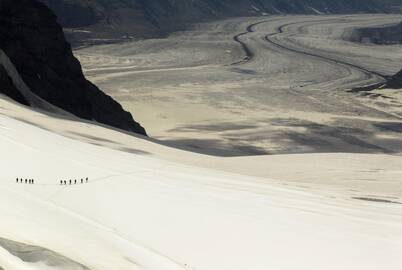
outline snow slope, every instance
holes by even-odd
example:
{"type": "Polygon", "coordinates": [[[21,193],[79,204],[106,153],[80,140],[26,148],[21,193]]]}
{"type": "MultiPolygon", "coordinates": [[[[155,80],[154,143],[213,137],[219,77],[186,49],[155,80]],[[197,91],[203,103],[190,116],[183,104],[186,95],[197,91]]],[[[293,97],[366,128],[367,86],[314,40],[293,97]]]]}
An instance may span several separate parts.
{"type": "MultiPolygon", "coordinates": [[[[70,132],[94,135],[93,127],[99,131],[95,136],[102,136],[102,132],[117,132],[71,119],[57,119],[38,112],[33,112],[5,100],[0,101],[0,147],[2,154],[0,182],[0,267],[6,270],[23,269],[115,269],[193,269],[230,270],[247,269],[398,269],[402,263],[402,206],[397,199],[378,201],[364,201],[341,197],[334,193],[309,192],[290,187],[285,188],[267,177],[255,177],[187,165],[177,161],[175,154],[194,161],[206,161],[208,157],[165,148],[135,137],[128,139],[144,148],[136,153],[120,151],[69,138],[50,131],[57,125],[64,127],[64,135],[70,132]],[[80,178],[90,176],[90,183],[61,187],[58,180],[80,178]],[[15,177],[35,178],[36,185],[15,184],[15,177]]],[[[96,140],[112,141],[117,137],[103,136],[96,140]]],[[[396,180],[396,189],[402,187],[400,178],[396,180]]],[[[265,165],[269,167],[269,156],[265,165]]],[[[402,171],[394,172],[402,176],[402,171]]],[[[316,176],[323,172],[317,171],[316,176]]]]}

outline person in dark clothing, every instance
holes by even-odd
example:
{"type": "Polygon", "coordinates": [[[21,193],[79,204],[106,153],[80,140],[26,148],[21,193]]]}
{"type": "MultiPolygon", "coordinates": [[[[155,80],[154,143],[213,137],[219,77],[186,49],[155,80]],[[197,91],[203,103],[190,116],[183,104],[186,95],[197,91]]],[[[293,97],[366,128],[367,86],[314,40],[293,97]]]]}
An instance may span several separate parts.
{"type": "Polygon", "coordinates": [[[29,183],[28,182],[27,178],[26,180],[25,178],[25,184],[29,183]]]}
{"type": "Polygon", "coordinates": [[[81,177],[81,184],[83,184],[83,179],[81,177]]]}
{"type": "Polygon", "coordinates": [[[74,183],[75,184],[77,184],[77,180],[75,178],[74,183]]]}
{"type": "Polygon", "coordinates": [[[16,183],[19,183],[19,179],[17,177],[16,179],[16,183]]]}
{"type": "Polygon", "coordinates": [[[86,177],[86,183],[88,183],[88,177],[86,177]]]}
{"type": "Polygon", "coordinates": [[[60,185],[63,185],[63,180],[60,180],[60,185]]]}
{"type": "Polygon", "coordinates": [[[69,183],[70,186],[72,184],[72,180],[70,178],[69,183]]]}
{"type": "Polygon", "coordinates": [[[64,185],[67,185],[67,181],[65,179],[64,181],[64,185]]]}
{"type": "Polygon", "coordinates": [[[35,184],[35,180],[33,178],[32,180],[32,184],[35,184]]]}

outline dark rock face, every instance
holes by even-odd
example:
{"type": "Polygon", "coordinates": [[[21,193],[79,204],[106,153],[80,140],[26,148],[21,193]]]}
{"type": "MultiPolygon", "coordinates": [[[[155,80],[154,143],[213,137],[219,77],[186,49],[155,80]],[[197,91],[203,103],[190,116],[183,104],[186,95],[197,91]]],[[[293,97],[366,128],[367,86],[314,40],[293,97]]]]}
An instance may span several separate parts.
{"type": "Polygon", "coordinates": [[[26,105],[30,105],[29,103],[14,85],[11,78],[8,75],[4,67],[0,66],[0,93],[1,93],[22,104],[26,105]]]}
{"type": "MultiPolygon", "coordinates": [[[[62,29],[57,23],[55,15],[43,4],[33,0],[0,0],[0,47],[7,55],[15,66],[18,72],[33,93],[50,103],[81,118],[95,121],[129,131],[145,135],[145,131],[138,123],[134,121],[130,113],[124,111],[120,104],[101,91],[94,85],[85,79],[79,61],[73,56],[70,45],[65,40],[62,29]]],[[[21,102],[21,98],[17,98],[14,91],[10,96],[21,102]]],[[[2,82],[7,80],[2,74],[2,82]]]]}
{"type": "Polygon", "coordinates": [[[44,3],[54,11],[58,18],[59,23],[64,27],[66,36],[71,43],[76,46],[82,45],[103,43],[119,41],[123,39],[158,37],[163,35],[163,31],[157,27],[151,16],[147,12],[141,0],[38,0],[44,3]]]}
{"type": "Polygon", "coordinates": [[[385,86],[386,88],[401,89],[402,89],[402,70],[395,75],[390,78],[387,82],[385,86]]]}
{"type": "Polygon", "coordinates": [[[47,0],[43,0],[43,2],[53,10],[57,14],[61,14],[58,17],[59,23],[66,27],[73,27],[88,26],[96,23],[102,18],[102,13],[98,10],[89,5],[89,1],[81,1],[81,4],[78,5],[79,1],[67,1],[47,0]]]}

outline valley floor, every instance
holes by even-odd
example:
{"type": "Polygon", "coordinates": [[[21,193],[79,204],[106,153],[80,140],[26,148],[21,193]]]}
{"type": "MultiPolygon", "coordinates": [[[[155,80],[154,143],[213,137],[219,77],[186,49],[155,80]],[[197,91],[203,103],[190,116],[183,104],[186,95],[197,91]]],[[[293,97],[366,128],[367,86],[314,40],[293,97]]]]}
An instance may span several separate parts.
{"type": "Polygon", "coordinates": [[[233,19],[197,25],[192,30],[174,34],[167,38],[93,47],[76,51],[89,79],[122,103],[140,122],[145,123],[149,134],[169,145],[204,153],[227,156],[244,155],[331,152],[384,153],[399,153],[402,149],[402,142],[400,137],[402,110],[402,93],[395,92],[390,95],[383,93],[348,93],[347,89],[384,81],[384,76],[395,74],[401,67],[402,45],[382,46],[350,42],[354,28],[394,24],[400,22],[400,15],[344,15],[340,16],[282,16],[233,19]]]}

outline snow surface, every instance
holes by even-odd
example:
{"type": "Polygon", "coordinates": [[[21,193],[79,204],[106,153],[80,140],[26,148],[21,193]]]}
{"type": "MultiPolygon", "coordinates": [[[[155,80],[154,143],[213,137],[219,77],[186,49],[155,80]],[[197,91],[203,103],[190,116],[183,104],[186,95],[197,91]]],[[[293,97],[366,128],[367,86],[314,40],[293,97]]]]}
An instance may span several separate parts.
{"type": "MultiPolygon", "coordinates": [[[[387,203],[341,198],[335,193],[308,192],[292,187],[283,187],[267,177],[255,177],[188,165],[167,160],[169,155],[182,155],[183,150],[165,149],[163,158],[157,154],[129,153],[95,145],[50,132],[57,122],[67,130],[71,128],[77,133],[92,133],[91,129],[111,131],[99,126],[63,119],[57,119],[38,112],[34,112],[5,100],[0,101],[0,148],[3,153],[0,184],[0,267],[6,270],[23,269],[115,269],[220,269],[398,269],[402,263],[402,207],[397,198],[387,203]],[[78,179],[89,176],[89,184],[66,186],[59,186],[59,179],[78,179]],[[36,185],[15,184],[15,177],[34,178],[36,185]],[[25,246],[34,251],[31,260],[22,254],[25,246]],[[18,118],[13,111],[20,113],[18,118]]],[[[158,148],[166,148],[128,135],[132,142],[141,145],[151,153],[158,148]]],[[[201,155],[185,153],[186,159],[200,160],[209,158],[201,155]]],[[[102,138],[106,141],[116,139],[110,136],[102,138]]],[[[269,167],[269,157],[266,164],[260,170],[269,167]]],[[[326,175],[317,169],[316,175],[326,175]]],[[[401,188],[400,177],[397,182],[401,188]]]]}
{"type": "MultiPolygon", "coordinates": [[[[17,104],[4,97],[0,101],[0,147],[2,155],[0,177],[0,270],[125,270],[129,269],[168,270],[185,269],[198,270],[335,269],[357,270],[400,269],[402,262],[402,155],[385,154],[328,153],[270,156],[252,156],[229,158],[207,156],[167,147],[154,140],[135,136],[66,115],[45,114],[37,108],[28,108],[17,104]],[[89,183],[72,185],[60,185],[60,180],[79,180],[89,176],[89,183]],[[15,178],[35,179],[35,185],[16,183],[15,178]]],[[[159,69],[151,66],[159,54],[158,48],[142,62],[124,57],[137,49],[128,44],[121,57],[107,56],[97,59],[105,65],[99,69],[99,63],[93,63],[93,71],[103,79],[121,75],[146,74],[156,72],[202,72],[217,68],[220,62],[234,60],[230,53],[239,54],[238,47],[217,41],[217,46],[227,52],[210,62],[205,60],[205,55],[213,58],[220,53],[202,52],[194,55],[196,64],[168,65],[175,60],[175,50],[165,50],[159,69]],[[152,69],[137,69],[138,64],[150,65],[152,69]]],[[[342,115],[355,124],[362,120],[375,124],[381,124],[385,132],[372,132],[370,140],[400,154],[399,109],[392,102],[400,103],[402,99],[399,91],[383,89],[379,95],[385,94],[389,97],[371,103],[362,97],[356,97],[353,103],[345,102],[343,98],[334,103],[337,110],[360,103],[371,108],[365,116],[342,115]],[[388,105],[387,114],[379,112],[384,105],[388,105]]],[[[300,32],[324,33],[326,37],[333,37],[339,44],[339,35],[345,32],[334,27],[327,34],[326,30],[300,16],[296,24],[287,26],[291,32],[283,35],[281,42],[294,50],[311,50],[311,43],[300,32]]],[[[21,80],[5,55],[0,55],[0,60],[16,83],[21,80]]],[[[330,119],[337,116],[308,111],[303,116],[314,120],[330,119]]],[[[232,32],[239,28],[238,21],[217,24],[216,28],[232,32]]],[[[270,70],[269,57],[261,57],[249,62],[270,70]]],[[[330,57],[332,45],[336,49],[354,45],[337,46],[327,40],[319,43],[330,57]]],[[[292,125],[291,118],[279,119],[270,125],[292,125]]],[[[351,68],[350,74],[353,79],[369,80],[351,68]]],[[[228,130],[248,129],[249,125],[226,125],[228,130]]],[[[308,96],[304,91],[300,96],[315,100],[328,94],[308,96]]],[[[334,147],[341,148],[342,141],[331,140],[334,147]]],[[[287,18],[280,18],[273,27],[281,26],[287,18]]],[[[379,21],[395,20],[390,17],[377,17],[379,21]]],[[[190,110],[174,107],[179,114],[190,110]]],[[[207,107],[197,109],[215,115],[207,107]]],[[[90,63],[96,58],[83,54],[90,63]]],[[[252,19],[247,19],[240,25],[247,26],[252,19]]],[[[247,40],[258,40],[259,36],[252,35],[247,40]]],[[[375,61],[368,59],[365,65],[370,66],[375,61]]],[[[335,96],[316,102],[331,101],[335,96]]],[[[287,102],[287,109],[297,103],[287,102]]],[[[194,88],[193,83],[180,86],[194,88]]],[[[194,52],[189,45],[187,53],[194,52]]],[[[333,18],[341,24],[343,19],[333,18]]]]}

